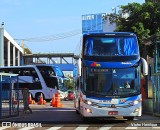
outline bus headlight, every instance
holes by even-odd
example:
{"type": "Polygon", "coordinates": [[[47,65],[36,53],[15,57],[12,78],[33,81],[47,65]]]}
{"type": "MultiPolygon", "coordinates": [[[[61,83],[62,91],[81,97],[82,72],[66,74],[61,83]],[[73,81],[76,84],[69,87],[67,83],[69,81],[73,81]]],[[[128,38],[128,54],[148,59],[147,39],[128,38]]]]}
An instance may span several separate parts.
{"type": "Polygon", "coordinates": [[[88,113],[92,113],[92,110],[88,108],[85,108],[85,109],[88,113]]]}
{"type": "Polygon", "coordinates": [[[133,102],[133,105],[137,105],[139,102],[140,101],[136,100],[133,102]]]}
{"type": "Polygon", "coordinates": [[[132,102],[128,104],[132,105],[136,105],[141,102],[141,99],[137,100],[135,100],[132,102]]]}
{"type": "Polygon", "coordinates": [[[85,100],[84,103],[86,103],[88,105],[92,105],[92,102],[87,100],[85,100]]]}
{"type": "Polygon", "coordinates": [[[89,105],[92,105],[92,102],[91,101],[87,101],[88,106],[89,105]]]}
{"type": "Polygon", "coordinates": [[[133,113],[138,112],[140,109],[141,108],[136,108],[133,113]]]}

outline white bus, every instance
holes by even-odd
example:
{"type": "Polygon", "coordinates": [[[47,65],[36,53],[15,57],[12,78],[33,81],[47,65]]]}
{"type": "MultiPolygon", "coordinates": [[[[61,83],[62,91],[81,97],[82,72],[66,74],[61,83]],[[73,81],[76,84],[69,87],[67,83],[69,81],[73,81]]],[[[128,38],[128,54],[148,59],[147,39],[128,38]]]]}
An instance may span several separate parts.
{"type": "Polygon", "coordinates": [[[41,93],[42,93],[44,99],[52,99],[53,95],[57,90],[58,89],[63,89],[64,85],[63,84],[64,77],[63,73],[58,66],[49,65],[41,64],[42,65],[38,64],[40,65],[35,65],[19,66],[1,67],[0,68],[0,72],[7,73],[18,74],[19,86],[19,88],[28,88],[30,93],[31,93],[32,98],[34,98],[37,102],[41,93]]]}

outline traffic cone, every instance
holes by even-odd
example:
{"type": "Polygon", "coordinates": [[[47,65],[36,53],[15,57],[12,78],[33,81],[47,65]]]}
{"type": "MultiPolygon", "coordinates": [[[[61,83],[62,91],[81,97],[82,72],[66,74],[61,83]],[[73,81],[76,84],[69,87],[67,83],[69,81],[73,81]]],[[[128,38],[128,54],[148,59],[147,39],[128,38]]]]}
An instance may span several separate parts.
{"type": "Polygon", "coordinates": [[[47,104],[46,103],[46,100],[43,100],[43,105],[47,104]]]}
{"type": "Polygon", "coordinates": [[[32,104],[35,104],[35,100],[32,100],[32,104]]]}
{"type": "Polygon", "coordinates": [[[36,101],[32,100],[31,94],[30,92],[28,99],[28,103],[31,104],[35,104],[35,102],[36,101]]]}
{"type": "MultiPolygon", "coordinates": [[[[45,99],[44,101],[43,98],[42,94],[41,92],[40,98],[38,102],[38,105],[45,105],[46,103],[45,99]]],[[[34,102],[35,102],[35,101],[34,100],[34,102]]]]}
{"type": "Polygon", "coordinates": [[[41,92],[40,98],[38,102],[38,105],[43,105],[43,97],[41,92]]]}
{"type": "Polygon", "coordinates": [[[15,98],[15,95],[14,94],[12,98],[12,102],[15,106],[16,104],[17,106],[18,102],[15,98]]]}
{"type": "Polygon", "coordinates": [[[52,100],[50,106],[56,107],[55,106],[55,94],[53,94],[52,100]]]}
{"type": "Polygon", "coordinates": [[[62,104],[60,102],[60,94],[57,92],[55,95],[55,107],[59,107],[57,108],[62,107],[62,104]]]}

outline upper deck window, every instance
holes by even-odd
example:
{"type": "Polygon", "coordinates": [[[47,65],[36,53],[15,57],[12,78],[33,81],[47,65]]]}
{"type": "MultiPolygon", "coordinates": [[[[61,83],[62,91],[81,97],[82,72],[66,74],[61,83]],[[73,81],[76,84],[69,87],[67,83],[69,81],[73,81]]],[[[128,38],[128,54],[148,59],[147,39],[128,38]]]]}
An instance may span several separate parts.
{"type": "Polygon", "coordinates": [[[139,52],[138,45],[136,37],[132,36],[125,36],[121,37],[89,37],[85,38],[84,43],[84,55],[87,56],[132,56],[139,55],[139,52]]]}

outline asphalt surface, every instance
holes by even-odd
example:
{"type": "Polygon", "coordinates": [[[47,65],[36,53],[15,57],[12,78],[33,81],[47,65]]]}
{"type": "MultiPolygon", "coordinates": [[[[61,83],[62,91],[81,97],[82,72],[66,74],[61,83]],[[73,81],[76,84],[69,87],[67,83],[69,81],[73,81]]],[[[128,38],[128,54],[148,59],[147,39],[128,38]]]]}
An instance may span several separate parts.
{"type": "MultiPolygon", "coordinates": [[[[30,107],[32,110],[32,114],[28,111],[25,113],[24,114],[22,109],[20,112],[20,114],[18,117],[14,117],[2,119],[0,119],[0,122],[8,121],[13,122],[30,122],[48,124],[84,124],[87,122],[84,122],[79,114],[77,114],[73,105],[73,101],[62,101],[62,108],[57,108],[50,106],[50,103],[46,103],[46,105],[40,105],[36,104],[30,105],[30,107]]],[[[151,115],[145,114],[144,113],[141,117],[137,117],[134,119],[134,123],[138,122],[143,123],[143,122],[152,123],[160,123],[160,117],[156,117],[151,115]]],[[[103,120],[89,120],[91,121],[86,123],[88,124],[101,124],[110,123],[108,124],[117,123],[124,123],[127,121],[120,117],[119,119],[113,120],[109,119],[103,120]]],[[[131,123],[132,122],[128,121],[127,122],[131,123]]]]}

